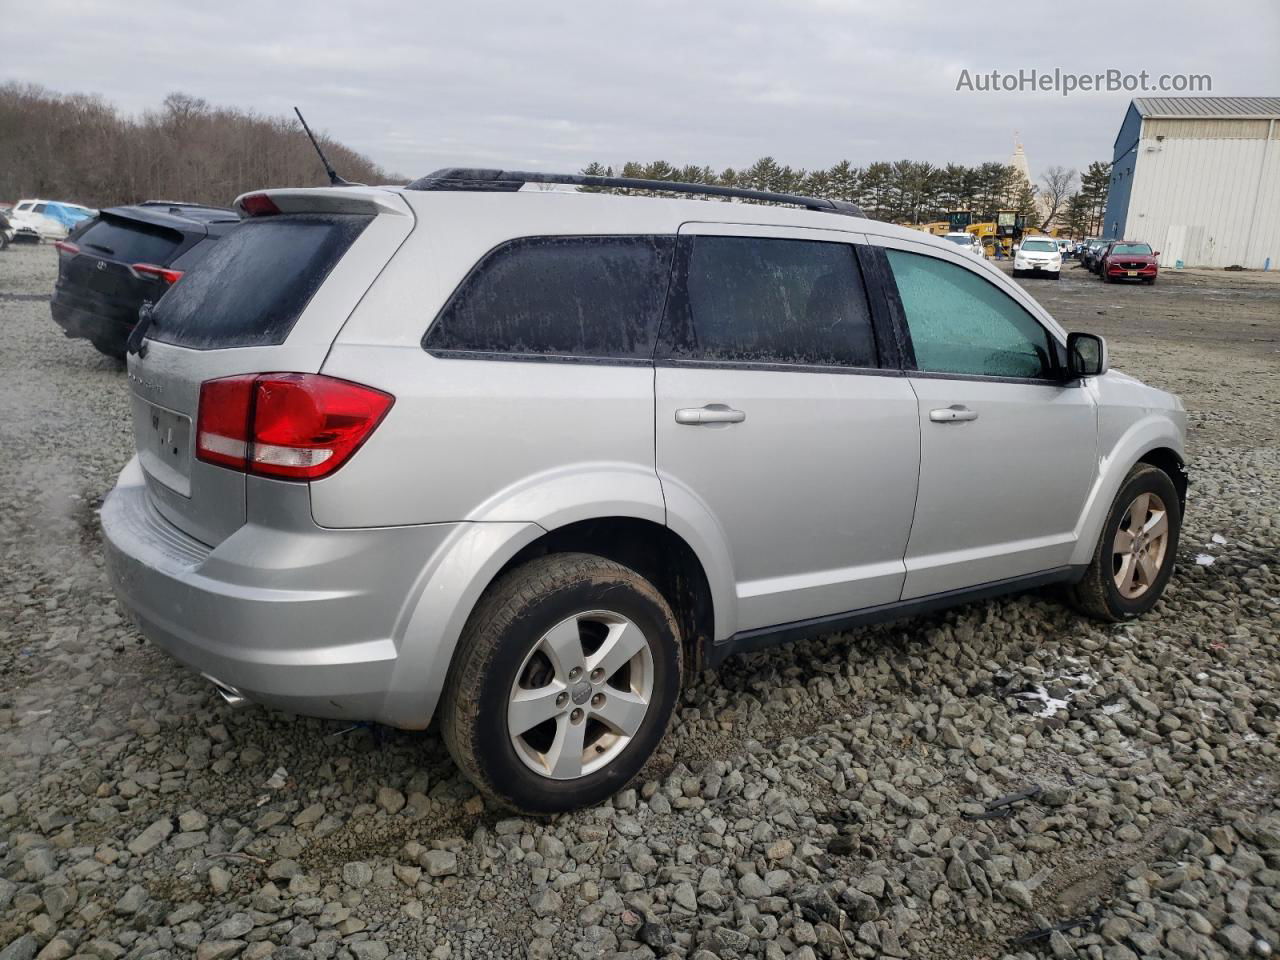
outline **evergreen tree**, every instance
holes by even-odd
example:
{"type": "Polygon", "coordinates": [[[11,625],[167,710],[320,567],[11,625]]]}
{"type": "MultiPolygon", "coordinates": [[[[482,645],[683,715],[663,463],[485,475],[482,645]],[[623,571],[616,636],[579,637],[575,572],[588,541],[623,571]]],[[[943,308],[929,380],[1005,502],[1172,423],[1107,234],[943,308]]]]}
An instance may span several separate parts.
{"type": "Polygon", "coordinates": [[[1104,162],[1092,162],[1081,178],[1081,193],[1087,203],[1089,214],[1087,233],[1093,237],[1101,234],[1104,221],[1105,209],[1111,174],[1111,164],[1104,162]]]}

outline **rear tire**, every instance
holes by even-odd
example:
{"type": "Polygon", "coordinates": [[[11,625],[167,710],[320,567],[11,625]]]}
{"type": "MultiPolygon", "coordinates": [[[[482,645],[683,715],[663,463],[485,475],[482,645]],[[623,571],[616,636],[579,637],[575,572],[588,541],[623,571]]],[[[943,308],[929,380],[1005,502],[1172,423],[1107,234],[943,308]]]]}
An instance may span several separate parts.
{"type": "Polygon", "coordinates": [[[1174,566],[1181,524],[1181,502],[1172,480],[1162,469],[1140,462],[1130,472],[1112,504],[1093,556],[1084,576],[1069,592],[1073,606],[1090,617],[1106,622],[1116,622],[1132,619],[1149,611],[1163,595],[1174,566]],[[1135,544],[1132,530],[1144,530],[1135,544]]]}
{"type": "Polygon", "coordinates": [[[470,617],[453,658],[440,705],[443,740],[458,766],[486,797],[497,804],[533,815],[560,813],[600,803],[632,781],[663,738],[682,683],[681,633],[663,594],[635,571],[601,557],[578,552],[538,557],[506,573],[486,591],[470,617]]]}

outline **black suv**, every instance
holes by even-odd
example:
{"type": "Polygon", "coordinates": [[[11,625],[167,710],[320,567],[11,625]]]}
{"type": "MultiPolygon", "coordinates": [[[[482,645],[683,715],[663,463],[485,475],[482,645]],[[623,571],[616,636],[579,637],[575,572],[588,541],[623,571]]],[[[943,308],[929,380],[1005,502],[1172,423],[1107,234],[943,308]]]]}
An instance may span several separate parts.
{"type": "Polygon", "coordinates": [[[216,241],[239,223],[239,214],[234,210],[177,202],[149,201],[138,204],[101,210],[99,216],[76,227],[66,239],[55,244],[59,252],[59,273],[51,303],[52,317],[68,336],[89,339],[101,353],[121,359],[143,303],[156,301],[188,269],[205,257],[216,241]]]}

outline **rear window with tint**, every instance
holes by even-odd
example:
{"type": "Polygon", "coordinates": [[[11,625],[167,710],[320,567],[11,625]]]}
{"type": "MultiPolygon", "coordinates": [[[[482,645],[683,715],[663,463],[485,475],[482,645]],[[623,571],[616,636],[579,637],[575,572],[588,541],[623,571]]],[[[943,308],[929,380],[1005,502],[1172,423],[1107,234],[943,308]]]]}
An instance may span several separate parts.
{"type": "Polygon", "coordinates": [[[330,272],[371,220],[370,216],[347,214],[288,214],[246,220],[210,246],[208,254],[162,297],[154,310],[149,339],[200,349],[280,344],[330,272]]]}
{"type": "Polygon", "coordinates": [[[682,295],[672,301],[671,357],[678,359],[726,362],[861,367],[875,367],[878,361],[867,297],[853,247],[848,243],[766,238],[699,236],[693,238],[682,295]]]}
{"type": "Polygon", "coordinates": [[[565,236],[523,238],[500,245],[484,257],[447,303],[423,339],[426,350],[597,358],[650,359],[666,290],[675,238],[662,236],[565,236]]]}
{"type": "Polygon", "coordinates": [[[75,238],[75,242],[88,252],[124,262],[167,265],[183,238],[179,232],[132,221],[101,218],[89,225],[86,230],[75,238]]]}

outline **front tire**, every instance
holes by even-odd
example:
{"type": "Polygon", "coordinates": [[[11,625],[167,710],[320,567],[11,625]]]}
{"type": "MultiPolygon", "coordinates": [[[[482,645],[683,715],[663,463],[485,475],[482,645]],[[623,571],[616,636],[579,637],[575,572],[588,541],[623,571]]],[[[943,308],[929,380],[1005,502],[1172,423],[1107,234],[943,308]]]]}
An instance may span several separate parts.
{"type": "Polygon", "coordinates": [[[1082,612],[1100,621],[1117,622],[1132,619],[1151,610],[1163,594],[1173,569],[1181,525],[1181,500],[1171,479],[1162,469],[1140,462],[1130,472],[1111,506],[1094,554],[1084,576],[1071,592],[1072,603],[1082,612]]]}
{"type": "Polygon", "coordinates": [[[487,590],[467,623],[451,666],[441,702],[441,724],[444,741],[458,766],[490,801],[536,816],[564,812],[600,803],[632,781],[664,736],[677,700],[683,672],[679,629],[667,601],[651,583],[629,568],[592,554],[566,553],[539,557],[508,572],[487,590]]]}

